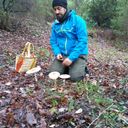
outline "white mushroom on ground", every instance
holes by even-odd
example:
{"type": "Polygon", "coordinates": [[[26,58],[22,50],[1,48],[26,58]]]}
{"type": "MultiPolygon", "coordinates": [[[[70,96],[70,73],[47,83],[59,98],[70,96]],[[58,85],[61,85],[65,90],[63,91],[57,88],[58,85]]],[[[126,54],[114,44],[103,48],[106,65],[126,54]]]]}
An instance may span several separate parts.
{"type": "Polygon", "coordinates": [[[63,85],[65,85],[65,83],[66,79],[70,78],[70,75],[66,74],[63,74],[59,76],[62,80],[63,78],[63,85]]]}
{"type": "Polygon", "coordinates": [[[48,76],[49,76],[50,79],[54,80],[54,85],[56,89],[57,84],[56,86],[56,81],[57,79],[60,75],[60,73],[56,71],[52,72],[50,72],[48,76]]]}
{"type": "Polygon", "coordinates": [[[41,67],[39,66],[36,67],[31,69],[26,72],[26,74],[30,75],[28,74],[34,74],[35,78],[36,83],[38,81],[37,76],[37,74],[35,74],[41,70],[41,67]]]}

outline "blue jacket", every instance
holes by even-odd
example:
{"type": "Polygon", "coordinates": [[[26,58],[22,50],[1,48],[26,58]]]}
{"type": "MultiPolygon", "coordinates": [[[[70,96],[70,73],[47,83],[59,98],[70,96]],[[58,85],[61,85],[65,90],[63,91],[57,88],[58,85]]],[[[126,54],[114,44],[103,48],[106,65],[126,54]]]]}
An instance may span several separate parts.
{"type": "Polygon", "coordinates": [[[76,14],[74,10],[71,10],[68,15],[68,19],[66,20],[62,23],[59,23],[56,19],[55,21],[52,25],[52,29],[50,38],[50,42],[54,55],[57,56],[59,54],[61,54],[68,57],[71,61],[74,61],[78,59],[80,55],[87,55],[88,53],[88,38],[86,24],[84,20],[81,17],[77,15],[76,14]]]}

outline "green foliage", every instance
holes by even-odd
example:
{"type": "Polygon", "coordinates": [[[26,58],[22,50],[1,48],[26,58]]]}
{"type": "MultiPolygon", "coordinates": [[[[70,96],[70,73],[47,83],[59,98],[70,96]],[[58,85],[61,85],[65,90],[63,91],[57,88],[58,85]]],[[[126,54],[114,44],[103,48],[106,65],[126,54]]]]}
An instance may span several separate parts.
{"type": "Polygon", "coordinates": [[[87,85],[81,82],[78,82],[76,87],[76,91],[79,93],[82,93],[87,91],[87,85]]]}
{"type": "Polygon", "coordinates": [[[95,92],[96,93],[98,91],[99,87],[90,83],[91,82],[84,83],[86,82],[78,82],[76,87],[76,91],[79,93],[87,92],[87,90],[89,94],[91,94],[95,92]]]}
{"type": "Polygon", "coordinates": [[[10,57],[7,57],[6,63],[9,65],[13,65],[14,63],[14,59],[13,61],[12,57],[8,56],[10,57]]]}
{"type": "Polygon", "coordinates": [[[46,88],[46,91],[49,97],[53,97],[60,96],[62,99],[64,96],[64,94],[62,93],[57,92],[59,91],[52,91],[51,88],[46,88]]]}
{"type": "Polygon", "coordinates": [[[78,8],[77,6],[77,11],[79,15],[81,15],[84,19],[88,19],[89,21],[88,17],[89,19],[89,7],[91,3],[91,1],[85,0],[80,2],[78,8]]]}
{"type": "Polygon", "coordinates": [[[122,113],[128,110],[126,109],[128,108],[124,107],[124,103],[122,102],[120,102],[118,103],[114,105],[113,104],[113,109],[110,109],[112,112],[114,108],[115,111],[116,109],[117,113],[122,113]]]}
{"type": "Polygon", "coordinates": [[[99,86],[97,85],[93,85],[92,83],[88,83],[87,85],[88,91],[90,94],[95,93],[97,93],[99,89],[99,86]]]}
{"type": "Polygon", "coordinates": [[[90,8],[92,2],[87,0],[83,0],[85,1],[80,1],[79,6],[78,5],[76,9],[78,13],[78,14],[84,18],[86,20],[88,29],[89,29],[97,25],[97,24],[92,18],[89,14],[90,8]]]}
{"type": "Polygon", "coordinates": [[[120,101],[119,103],[112,106],[109,110],[104,113],[103,114],[101,117],[104,121],[106,125],[110,127],[114,127],[115,126],[116,128],[117,124],[117,120],[119,119],[120,114],[121,114],[126,111],[127,111],[127,108],[124,108],[124,103],[122,106],[120,101]]]}
{"type": "Polygon", "coordinates": [[[2,52],[4,52],[5,60],[6,64],[9,65],[14,65],[15,61],[15,54],[11,52],[10,52],[6,49],[2,52]]]}
{"type": "Polygon", "coordinates": [[[68,110],[69,112],[73,110],[75,106],[75,102],[72,98],[71,100],[69,100],[68,106],[68,110]]]}
{"type": "Polygon", "coordinates": [[[53,107],[57,106],[59,104],[57,100],[58,99],[52,99],[51,102],[53,107]]]}
{"type": "Polygon", "coordinates": [[[89,8],[90,8],[89,11],[89,16],[99,25],[97,26],[106,27],[110,27],[111,23],[111,19],[116,15],[116,12],[117,0],[106,0],[108,1],[104,0],[92,0],[92,1],[89,8]]]}
{"type": "Polygon", "coordinates": [[[68,0],[68,8],[70,9],[74,9],[75,5],[74,1],[70,0],[68,0]]]}
{"type": "Polygon", "coordinates": [[[8,22],[8,17],[9,19],[8,13],[2,10],[0,10],[0,28],[3,29],[7,26],[8,22]]]}
{"type": "Polygon", "coordinates": [[[2,0],[1,5],[2,3],[2,7],[1,7],[4,11],[9,13],[10,15],[10,13],[13,14],[18,14],[18,15],[27,13],[28,12],[31,10],[33,2],[32,4],[32,0],[2,0]]]}
{"type": "Polygon", "coordinates": [[[96,104],[107,106],[107,105],[111,104],[113,100],[108,98],[104,98],[100,96],[96,97],[95,100],[96,104]]]}
{"type": "MultiPolygon", "coordinates": [[[[125,41],[117,39],[118,40],[116,40],[113,42],[112,43],[116,48],[120,50],[125,52],[126,51],[127,53],[128,49],[128,46],[127,48],[128,42],[126,41],[125,41]]],[[[120,36],[122,35],[121,33],[120,36]]],[[[126,34],[125,36],[127,36],[126,34]]]]}
{"type": "Polygon", "coordinates": [[[122,1],[118,0],[117,9],[117,16],[113,19],[112,20],[112,28],[126,32],[127,35],[128,33],[128,13],[127,15],[128,11],[128,1],[126,0],[120,0],[122,1]]]}
{"type": "Polygon", "coordinates": [[[50,58],[50,54],[51,55],[49,50],[46,48],[42,48],[44,47],[37,49],[36,51],[36,55],[38,59],[46,60],[50,58]]]}
{"type": "Polygon", "coordinates": [[[115,112],[108,112],[104,114],[100,117],[105,120],[105,124],[108,126],[114,127],[116,123],[118,116],[115,112]]]}
{"type": "Polygon", "coordinates": [[[121,85],[125,85],[124,86],[128,83],[128,76],[126,77],[121,80],[120,81],[121,85]]]}
{"type": "Polygon", "coordinates": [[[104,97],[101,91],[99,86],[98,85],[94,85],[90,83],[88,85],[87,83],[88,97],[89,99],[94,102],[98,105],[107,106],[111,104],[112,104],[113,100],[108,98],[104,97]]]}
{"type": "Polygon", "coordinates": [[[11,11],[14,4],[15,0],[2,0],[3,10],[6,12],[10,12],[11,11]]]}
{"type": "Polygon", "coordinates": [[[3,29],[7,30],[8,31],[16,31],[19,26],[21,25],[22,17],[27,15],[28,11],[30,11],[30,9],[32,6],[32,1],[30,0],[2,0],[2,2],[0,4],[3,6],[0,6],[0,28],[3,29]]]}
{"type": "Polygon", "coordinates": [[[97,26],[104,27],[110,27],[119,30],[124,31],[127,35],[128,33],[128,14],[127,16],[128,8],[128,1],[126,0],[93,0],[82,0],[84,1],[76,0],[69,0],[68,2],[70,10],[71,9],[76,9],[77,13],[83,17],[87,22],[88,29],[89,28],[99,25],[97,26]]]}
{"type": "Polygon", "coordinates": [[[34,1],[34,5],[31,13],[35,20],[36,18],[38,22],[44,22],[53,20],[52,5],[52,1],[50,0],[45,1],[39,0],[38,1],[34,1]]]}
{"type": "Polygon", "coordinates": [[[93,85],[93,84],[89,82],[83,83],[85,82],[78,82],[76,87],[76,91],[80,94],[81,94],[85,93],[90,103],[90,101],[91,101],[97,104],[98,105],[107,106],[111,104],[112,104],[113,100],[109,98],[104,97],[100,88],[98,85],[93,85]]]}

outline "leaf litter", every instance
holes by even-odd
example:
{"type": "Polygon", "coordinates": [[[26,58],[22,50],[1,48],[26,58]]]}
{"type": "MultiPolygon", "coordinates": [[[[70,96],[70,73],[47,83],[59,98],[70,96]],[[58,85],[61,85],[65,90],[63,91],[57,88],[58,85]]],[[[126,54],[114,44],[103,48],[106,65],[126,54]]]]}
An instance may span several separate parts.
{"type": "Polygon", "coordinates": [[[33,36],[29,30],[25,32],[20,30],[13,33],[2,30],[0,32],[1,35],[3,35],[0,41],[0,45],[4,47],[1,48],[0,74],[0,127],[19,128],[51,128],[49,127],[58,128],[78,128],[93,127],[97,126],[97,128],[103,127],[105,128],[107,126],[111,128],[116,127],[118,128],[127,126],[127,120],[128,112],[127,114],[128,102],[127,103],[128,96],[128,57],[126,53],[121,52],[109,45],[102,39],[89,38],[89,46],[90,52],[88,62],[89,75],[88,78],[86,76],[84,83],[79,83],[73,84],[70,80],[66,80],[65,86],[63,86],[63,81],[60,79],[57,80],[57,90],[50,90],[54,87],[54,83],[49,79],[48,74],[48,67],[52,60],[52,55],[51,50],[49,44],[49,35],[50,33],[49,28],[46,27],[39,36],[33,36]],[[37,52],[38,58],[38,63],[41,67],[41,71],[37,74],[38,80],[37,83],[32,75],[27,75],[24,73],[18,74],[14,69],[15,61],[15,57],[22,49],[24,45],[28,41],[34,43],[37,52]],[[115,108],[111,106],[111,104],[115,104],[115,108]],[[106,110],[110,105],[111,109],[106,110]],[[114,122],[110,122],[111,119],[114,122]],[[99,124],[95,123],[98,122],[99,124]]]}

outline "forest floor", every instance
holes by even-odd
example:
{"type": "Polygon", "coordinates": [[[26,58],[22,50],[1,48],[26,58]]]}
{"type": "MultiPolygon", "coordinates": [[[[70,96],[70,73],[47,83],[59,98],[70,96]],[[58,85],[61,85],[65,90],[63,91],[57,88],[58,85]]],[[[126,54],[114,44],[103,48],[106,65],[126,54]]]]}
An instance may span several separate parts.
{"type": "Polygon", "coordinates": [[[0,96],[0,128],[128,128],[128,52],[116,48],[112,45],[112,41],[99,37],[98,35],[93,37],[89,37],[89,50],[88,63],[89,75],[87,75],[83,81],[77,83],[73,83],[69,80],[66,80],[66,84],[64,87],[62,79],[57,79],[57,89],[54,88],[53,81],[49,79],[48,74],[48,69],[50,64],[52,60],[52,55],[49,44],[49,39],[50,31],[49,27],[44,28],[37,25],[36,29],[31,27],[32,23],[29,28],[23,27],[15,32],[9,32],[2,30],[0,30],[0,96]],[[41,66],[41,71],[37,75],[38,81],[35,82],[34,75],[28,75],[24,73],[17,73],[15,70],[15,59],[16,55],[21,53],[26,42],[28,41],[34,44],[36,53],[38,60],[37,65],[41,66]]]}

